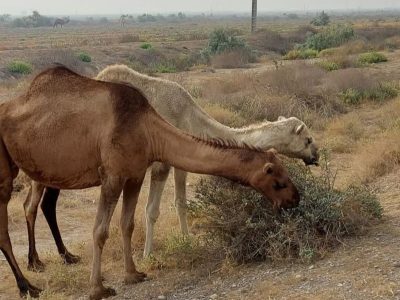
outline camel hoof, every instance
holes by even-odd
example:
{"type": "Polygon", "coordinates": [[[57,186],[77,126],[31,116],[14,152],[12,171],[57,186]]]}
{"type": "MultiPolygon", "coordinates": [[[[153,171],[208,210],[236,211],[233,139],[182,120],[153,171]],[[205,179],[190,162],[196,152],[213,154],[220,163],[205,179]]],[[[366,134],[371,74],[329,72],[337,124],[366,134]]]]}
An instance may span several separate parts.
{"type": "Polygon", "coordinates": [[[35,298],[39,298],[40,294],[42,291],[42,290],[32,285],[28,282],[25,282],[21,288],[20,286],[20,295],[21,297],[25,297],[29,294],[30,297],[35,298]]]}
{"type": "Polygon", "coordinates": [[[125,275],[124,282],[126,284],[133,284],[137,283],[142,282],[146,279],[147,275],[145,273],[139,272],[134,272],[136,273],[127,274],[125,275]]]}
{"type": "Polygon", "coordinates": [[[116,291],[112,288],[100,287],[95,287],[97,288],[93,288],[91,293],[90,294],[89,299],[92,300],[98,300],[110,297],[116,295],[116,291]]]}
{"type": "Polygon", "coordinates": [[[75,264],[79,262],[80,262],[81,258],[78,256],[76,256],[68,252],[65,254],[61,255],[61,256],[63,259],[65,264],[75,264]]]}
{"type": "Polygon", "coordinates": [[[30,271],[39,273],[44,271],[45,269],[45,264],[40,261],[39,259],[35,259],[28,263],[28,265],[27,269],[30,271]]]}

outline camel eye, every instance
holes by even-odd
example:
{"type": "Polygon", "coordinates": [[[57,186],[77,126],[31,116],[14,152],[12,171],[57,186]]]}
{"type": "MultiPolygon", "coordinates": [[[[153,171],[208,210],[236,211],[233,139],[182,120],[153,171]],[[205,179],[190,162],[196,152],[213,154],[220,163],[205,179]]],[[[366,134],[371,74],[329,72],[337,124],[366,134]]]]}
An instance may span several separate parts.
{"type": "Polygon", "coordinates": [[[306,143],[306,145],[308,145],[312,144],[313,141],[312,138],[307,138],[306,143]]]}

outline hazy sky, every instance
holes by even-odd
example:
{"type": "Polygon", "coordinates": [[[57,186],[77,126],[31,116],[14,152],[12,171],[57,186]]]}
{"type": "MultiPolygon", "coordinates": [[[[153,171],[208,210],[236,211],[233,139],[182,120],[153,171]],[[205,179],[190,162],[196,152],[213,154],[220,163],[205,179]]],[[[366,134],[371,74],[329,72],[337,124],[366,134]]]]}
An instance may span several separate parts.
{"type": "MultiPolygon", "coordinates": [[[[74,0],[0,0],[0,13],[21,14],[29,13],[33,10],[37,10],[43,14],[111,14],[130,13],[135,14],[147,12],[176,12],[180,11],[189,12],[208,12],[231,11],[240,12],[249,11],[251,4],[251,0],[98,0],[94,1],[74,0]]],[[[393,7],[400,8],[400,0],[258,0],[259,11],[305,10],[330,9],[377,9],[393,7]]]]}

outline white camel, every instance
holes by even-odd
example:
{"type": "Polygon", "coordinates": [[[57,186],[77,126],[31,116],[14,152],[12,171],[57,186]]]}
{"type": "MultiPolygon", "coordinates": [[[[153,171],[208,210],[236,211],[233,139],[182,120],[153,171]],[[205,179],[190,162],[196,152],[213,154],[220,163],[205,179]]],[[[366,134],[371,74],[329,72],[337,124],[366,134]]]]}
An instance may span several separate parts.
{"type": "MultiPolygon", "coordinates": [[[[281,117],[276,122],[266,122],[244,128],[231,128],[220,123],[207,114],[201,107],[197,105],[189,93],[180,85],[169,80],[151,77],[137,72],[124,65],[113,65],[106,68],[97,75],[96,80],[129,83],[141,90],[157,112],[173,125],[193,135],[227,139],[265,149],[275,148],[278,152],[291,157],[303,159],[306,164],[318,164],[318,150],[310,131],[302,121],[294,117],[289,118],[281,117]]],[[[151,171],[151,179],[149,195],[146,210],[146,238],[144,256],[148,256],[152,251],[154,227],[156,221],[160,213],[160,203],[163,190],[171,167],[161,163],[153,163],[151,171]]],[[[188,235],[186,193],[186,182],[187,172],[174,168],[175,188],[175,205],[179,219],[181,232],[188,235]]],[[[62,242],[55,219],[55,202],[58,195],[57,191],[49,192],[51,200],[46,205],[44,196],[42,207],[51,228],[61,255],[74,263],[75,257],[68,252],[62,242]]],[[[28,230],[33,231],[37,208],[45,187],[34,182],[32,194],[24,204],[28,223],[28,230]]],[[[39,259],[34,244],[34,237],[30,238],[30,246],[29,263],[32,268],[42,265],[39,259]]]]}

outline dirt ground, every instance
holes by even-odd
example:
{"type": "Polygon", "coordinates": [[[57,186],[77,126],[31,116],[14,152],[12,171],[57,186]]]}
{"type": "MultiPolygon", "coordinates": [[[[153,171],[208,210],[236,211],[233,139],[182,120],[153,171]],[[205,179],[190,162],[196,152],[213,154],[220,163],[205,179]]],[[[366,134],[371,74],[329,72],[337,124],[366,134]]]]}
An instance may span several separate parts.
{"type": "MultiPolygon", "coordinates": [[[[107,266],[104,273],[107,285],[117,288],[117,296],[109,299],[174,299],[178,300],[221,299],[360,299],[400,299],[400,168],[397,169],[373,182],[384,210],[384,220],[362,236],[344,240],[342,245],[333,252],[327,254],[323,259],[310,264],[284,262],[280,263],[265,263],[236,267],[197,266],[191,269],[177,269],[169,268],[149,271],[149,280],[133,286],[127,286],[122,283],[123,265],[107,266]]],[[[80,253],[84,258],[82,264],[90,264],[91,231],[96,211],[96,200],[99,195],[99,188],[76,191],[63,191],[59,202],[58,217],[60,227],[65,243],[83,249],[80,253]]],[[[46,287],[46,282],[42,278],[38,281],[38,275],[26,270],[27,260],[27,235],[22,206],[27,190],[14,194],[9,206],[10,216],[10,234],[16,256],[22,270],[33,283],[39,282],[41,287],[46,287]]],[[[43,46],[50,39],[41,40],[25,38],[26,34],[17,30],[12,34],[0,32],[0,38],[7,36],[7,40],[0,46],[0,76],[2,67],[13,58],[36,56],[54,46],[61,47],[57,41],[64,41],[63,32],[54,37],[54,44],[43,46]]],[[[115,33],[101,34],[101,29],[95,29],[104,39],[97,46],[90,43],[79,30],[72,29],[65,33],[79,48],[88,47],[99,62],[98,68],[111,63],[122,62],[131,48],[138,44],[118,44],[115,40],[115,33]]],[[[166,186],[161,207],[161,215],[156,227],[157,236],[156,247],[162,235],[172,230],[177,231],[178,225],[173,203],[173,181],[171,175],[166,186]]],[[[38,251],[46,263],[58,257],[51,234],[41,212],[39,210],[36,229],[36,238],[38,251]]],[[[272,68],[274,64],[268,63],[257,64],[246,70],[217,70],[215,74],[197,70],[183,74],[167,76],[172,79],[177,76],[190,77],[193,84],[200,84],[205,80],[221,78],[233,72],[260,72],[272,68]]],[[[1,254],[0,259],[0,299],[19,299],[13,275],[5,259],[1,254]]],[[[380,73],[400,80],[400,51],[388,53],[389,63],[382,66],[371,67],[369,71],[380,73]]],[[[333,164],[339,168],[338,182],[346,182],[353,174],[351,162],[354,157],[350,154],[335,154],[333,164]]],[[[140,197],[137,215],[139,225],[135,230],[137,244],[143,241],[143,221],[149,183],[147,175],[140,197]]],[[[15,83],[10,83],[11,78],[4,78],[0,84],[0,100],[4,100],[17,93],[22,87],[15,83]]],[[[184,41],[174,45],[177,49],[181,47],[199,48],[205,41],[184,41]]],[[[85,299],[88,290],[82,290],[62,299],[85,299]]],[[[195,175],[189,175],[189,198],[193,196],[193,185],[199,178],[195,175]]],[[[366,114],[375,108],[365,107],[359,112],[366,114]]],[[[112,223],[118,224],[119,206],[112,223]]],[[[316,132],[317,136],[324,141],[324,132],[316,132]]],[[[154,31],[142,29],[144,35],[154,31]]],[[[81,278],[88,280],[88,271],[81,278]]],[[[122,29],[115,30],[120,35],[124,33],[122,29]]],[[[170,43],[160,38],[160,43],[170,43]]],[[[38,36],[37,32],[31,34],[38,36]]]]}

